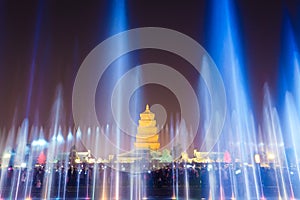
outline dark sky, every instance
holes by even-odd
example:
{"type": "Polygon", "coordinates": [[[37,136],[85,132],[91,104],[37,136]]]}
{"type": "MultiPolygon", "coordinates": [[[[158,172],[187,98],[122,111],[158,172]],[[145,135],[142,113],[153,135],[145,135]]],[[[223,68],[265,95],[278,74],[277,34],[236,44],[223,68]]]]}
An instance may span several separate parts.
{"type": "MultiPolygon", "coordinates": [[[[71,109],[72,99],[72,89],[77,71],[86,55],[97,45],[111,35],[112,1],[101,2],[91,1],[58,1],[0,1],[0,126],[10,127],[15,118],[17,125],[27,115],[25,110],[29,108],[28,116],[31,123],[38,123],[46,126],[51,124],[51,108],[55,98],[56,89],[60,84],[63,90],[64,122],[72,126],[73,122],[71,109]],[[32,79],[32,96],[28,98],[30,91],[30,79],[32,79]]],[[[245,73],[250,90],[249,95],[252,99],[253,109],[257,114],[261,109],[261,105],[264,82],[268,81],[275,94],[278,86],[280,57],[282,36],[283,19],[286,14],[290,17],[296,35],[300,33],[300,1],[273,1],[248,0],[244,1],[235,1],[235,6],[239,35],[242,42],[241,46],[246,68],[245,73]]],[[[127,5],[127,29],[152,26],[170,28],[181,32],[198,41],[207,50],[210,41],[208,29],[209,17],[208,7],[210,1],[174,1],[142,1],[129,1],[127,5]]],[[[150,57],[138,54],[140,63],[148,61],[150,57]]],[[[163,57],[157,60],[163,62],[163,57]]]]}

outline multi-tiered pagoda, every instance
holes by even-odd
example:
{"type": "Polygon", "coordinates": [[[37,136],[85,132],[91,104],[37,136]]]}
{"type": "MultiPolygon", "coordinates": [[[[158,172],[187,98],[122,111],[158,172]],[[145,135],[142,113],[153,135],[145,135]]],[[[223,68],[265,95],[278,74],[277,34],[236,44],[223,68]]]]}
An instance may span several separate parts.
{"type": "Polygon", "coordinates": [[[135,148],[139,150],[157,150],[160,148],[160,144],[158,141],[159,137],[158,132],[158,130],[156,126],[155,114],[150,111],[148,103],[146,106],[146,110],[142,113],[140,115],[139,125],[137,129],[136,141],[134,144],[135,148]]]}
{"type": "Polygon", "coordinates": [[[151,152],[155,151],[157,153],[160,147],[160,144],[158,140],[159,139],[158,130],[156,126],[155,114],[150,111],[149,106],[148,104],[145,111],[140,114],[139,127],[138,125],[137,132],[134,147],[131,151],[120,154],[117,157],[117,161],[123,163],[132,163],[136,161],[146,160],[149,161],[152,159],[151,152]]]}

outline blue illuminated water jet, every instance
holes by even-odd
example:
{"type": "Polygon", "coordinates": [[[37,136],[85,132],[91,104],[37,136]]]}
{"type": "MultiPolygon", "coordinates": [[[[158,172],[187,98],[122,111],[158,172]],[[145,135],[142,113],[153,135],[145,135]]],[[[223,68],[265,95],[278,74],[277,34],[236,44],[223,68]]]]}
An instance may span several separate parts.
{"type": "MultiPolygon", "coordinates": [[[[300,119],[300,84],[299,55],[291,24],[284,26],[286,33],[283,40],[282,61],[281,65],[282,87],[280,93],[282,111],[278,112],[277,102],[266,83],[264,90],[264,98],[261,122],[257,125],[251,109],[251,101],[247,84],[242,51],[242,44],[239,37],[237,18],[233,1],[227,0],[222,1],[214,0],[209,3],[211,7],[210,18],[210,52],[223,75],[227,91],[228,113],[225,126],[221,138],[215,147],[209,152],[197,152],[207,154],[207,161],[196,162],[181,158],[172,161],[162,168],[156,168],[159,164],[157,159],[149,167],[149,171],[141,173],[134,170],[146,164],[137,162],[133,164],[116,162],[116,157],[122,150],[123,134],[115,124],[107,124],[96,127],[85,126],[72,128],[64,126],[62,89],[58,88],[50,119],[50,128],[44,131],[50,140],[45,139],[43,129],[35,126],[30,129],[28,119],[24,120],[23,124],[18,128],[13,125],[6,139],[1,136],[6,134],[6,130],[0,128],[0,145],[6,148],[1,161],[3,167],[0,176],[0,197],[14,199],[30,197],[36,191],[40,190],[42,194],[39,198],[65,198],[73,192],[72,198],[131,199],[144,199],[155,198],[155,192],[167,191],[165,195],[173,199],[190,199],[193,195],[197,200],[203,197],[214,199],[265,199],[274,196],[279,199],[292,199],[299,197],[300,173],[299,165],[300,151],[299,141],[300,119]],[[108,158],[92,158],[89,154],[94,153],[85,148],[92,146],[96,152],[105,151],[111,147],[110,143],[102,144],[100,140],[103,135],[113,138],[118,150],[115,155],[108,155],[108,158]],[[43,181],[36,173],[40,173],[33,167],[37,154],[45,151],[47,155],[47,164],[38,167],[44,168],[43,181]],[[225,150],[233,157],[226,161],[221,159],[218,154],[222,154],[225,150]],[[31,151],[27,145],[28,135],[30,135],[31,151]],[[28,171],[27,180],[24,179],[25,167],[28,171]],[[10,184],[5,182],[8,176],[12,176],[10,184]],[[61,152],[71,152],[65,155],[61,152]],[[30,182],[37,177],[36,182],[30,182]],[[80,149],[76,151],[75,147],[80,149]]],[[[128,28],[126,1],[110,1],[111,6],[110,27],[108,31],[110,35],[116,34],[128,28]]],[[[171,115],[170,127],[165,127],[166,134],[171,138],[178,134],[184,136],[179,140],[184,147],[189,133],[188,127],[181,126],[178,119],[173,120],[171,115]]],[[[202,99],[203,125],[201,132],[205,132],[206,127],[210,119],[209,96],[208,91],[202,91],[203,88],[199,80],[199,92],[202,99]]],[[[35,36],[34,55],[31,67],[26,116],[30,110],[30,106],[34,76],[39,37],[38,30],[35,36]]],[[[128,58],[118,60],[113,71],[109,76],[117,80],[130,68],[128,58]]],[[[122,98],[119,98],[117,104],[118,117],[122,116],[122,109],[129,107],[123,105],[122,98]]],[[[127,41],[123,40],[115,49],[126,47],[127,41]]],[[[138,108],[142,97],[137,97],[133,103],[138,108]]],[[[138,76],[132,83],[138,85],[143,76],[138,76]]],[[[171,146],[172,154],[176,151],[177,146],[171,146]]],[[[179,153],[183,153],[181,157],[188,154],[178,149],[179,153]]],[[[122,97],[122,91],[119,92],[118,97],[122,97]]],[[[38,19],[37,28],[40,23],[38,19]]]]}
{"type": "MultiPolygon", "coordinates": [[[[251,110],[249,106],[249,95],[248,86],[246,85],[243,58],[241,47],[241,42],[239,38],[237,18],[235,14],[234,2],[230,0],[218,1],[210,1],[210,25],[209,38],[211,42],[208,50],[222,73],[226,90],[227,100],[227,107],[228,113],[224,128],[221,137],[226,138],[230,138],[231,142],[221,143],[217,146],[217,151],[224,151],[228,149],[234,157],[240,158],[240,162],[254,164],[254,159],[247,157],[257,151],[256,146],[252,146],[256,143],[256,127],[254,118],[251,110]]],[[[244,170],[242,174],[243,178],[243,185],[237,183],[237,180],[233,180],[233,196],[243,196],[247,198],[253,197],[260,198],[259,183],[257,177],[257,172],[254,168],[251,170],[244,170]],[[251,174],[255,175],[253,181],[256,186],[251,186],[248,176],[251,174]],[[244,192],[240,192],[242,188],[244,192]]],[[[214,179],[218,179],[220,177],[214,177],[214,179]]]]}
{"type": "Polygon", "coordinates": [[[38,50],[39,44],[40,32],[42,20],[43,11],[44,7],[44,1],[39,1],[38,8],[36,23],[34,35],[33,51],[32,54],[31,63],[29,72],[30,72],[27,99],[26,109],[25,116],[28,117],[31,107],[31,103],[32,93],[34,81],[35,73],[36,61],[38,50]]]}

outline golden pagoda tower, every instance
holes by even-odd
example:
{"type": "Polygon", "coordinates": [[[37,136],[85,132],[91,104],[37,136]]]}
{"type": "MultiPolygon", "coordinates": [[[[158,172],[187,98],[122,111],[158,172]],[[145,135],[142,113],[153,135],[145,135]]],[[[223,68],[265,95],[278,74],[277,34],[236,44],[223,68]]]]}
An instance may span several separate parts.
{"type": "Polygon", "coordinates": [[[155,114],[150,111],[148,103],[146,106],[146,110],[142,113],[140,115],[139,125],[137,129],[136,141],[134,144],[136,149],[145,150],[158,150],[160,147],[160,143],[158,142],[159,136],[157,132],[158,132],[158,130],[156,126],[155,114]]]}

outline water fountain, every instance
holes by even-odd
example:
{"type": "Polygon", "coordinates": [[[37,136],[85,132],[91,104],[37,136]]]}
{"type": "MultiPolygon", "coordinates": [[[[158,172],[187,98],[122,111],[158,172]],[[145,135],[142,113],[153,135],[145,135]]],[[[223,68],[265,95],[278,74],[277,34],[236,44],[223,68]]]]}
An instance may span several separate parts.
{"type": "MultiPolygon", "coordinates": [[[[160,131],[161,137],[155,134],[146,139],[147,132],[137,131],[139,139],[128,142],[128,146],[135,147],[134,151],[128,151],[123,143],[127,137],[117,124],[100,124],[96,126],[85,124],[83,126],[67,127],[63,119],[63,101],[62,88],[58,88],[51,115],[51,127],[46,129],[30,123],[26,118],[18,128],[15,122],[9,130],[0,129],[0,148],[2,155],[0,181],[0,199],[147,199],[266,199],[300,199],[300,146],[297,142],[299,138],[300,110],[300,86],[299,55],[296,47],[293,48],[291,63],[294,73],[292,88],[284,90],[283,108],[277,106],[276,101],[267,83],[264,88],[264,99],[261,122],[255,118],[249,101],[247,83],[244,79],[243,62],[236,29],[234,13],[230,1],[223,1],[224,5],[216,0],[212,5],[212,33],[215,39],[210,52],[220,71],[225,84],[227,98],[225,122],[221,135],[205,135],[193,157],[190,151],[189,136],[194,132],[185,121],[175,116],[170,117],[170,121],[160,131]],[[164,137],[162,133],[167,134],[172,142],[161,149],[157,140],[164,137]],[[223,29],[218,31],[216,23],[222,24],[223,29]]],[[[203,132],[208,129],[211,115],[217,116],[221,113],[213,113],[209,92],[198,90],[201,95],[201,123],[199,129],[203,132]]],[[[115,110],[118,118],[122,118],[120,112],[123,102],[117,97],[115,110]]],[[[150,129],[157,129],[152,117],[145,116],[143,124],[151,123],[150,129]]],[[[209,65],[209,57],[202,57],[200,62],[204,68],[209,65]]],[[[140,69],[151,65],[142,65],[131,71],[143,75],[140,69]]],[[[120,26],[125,29],[125,17],[123,12],[120,26]]],[[[122,41],[117,51],[122,51],[127,41],[122,41]]],[[[117,88],[114,95],[123,95],[117,88]]],[[[147,106],[145,112],[149,114],[151,107],[147,106]]],[[[138,85],[139,80],[133,80],[133,85],[138,85]]],[[[156,67],[166,67],[158,64],[150,64],[156,67]]],[[[125,9],[124,4],[120,9],[125,9]]],[[[179,75],[177,80],[181,80],[179,75]]]]}

